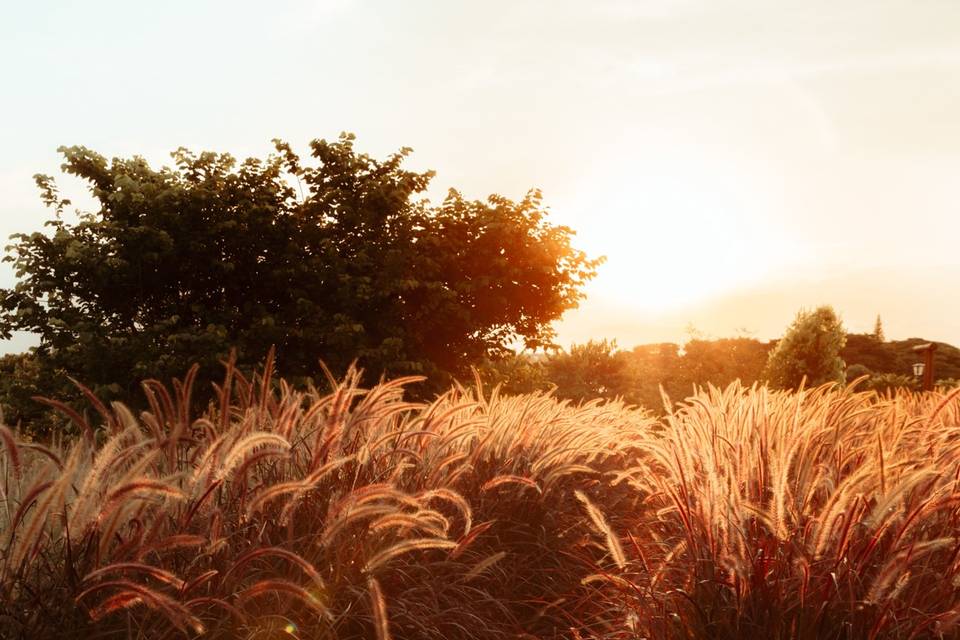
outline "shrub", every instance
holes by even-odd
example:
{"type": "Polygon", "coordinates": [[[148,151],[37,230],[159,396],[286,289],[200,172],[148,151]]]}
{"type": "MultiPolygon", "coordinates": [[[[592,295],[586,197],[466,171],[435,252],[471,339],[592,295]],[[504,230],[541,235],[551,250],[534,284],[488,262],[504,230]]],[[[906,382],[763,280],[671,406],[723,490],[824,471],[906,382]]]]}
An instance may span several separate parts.
{"type": "Polygon", "coordinates": [[[865,383],[864,390],[872,390],[882,394],[887,394],[895,392],[898,390],[918,390],[919,386],[917,380],[909,376],[890,373],[884,373],[871,376],[865,383]]]}
{"type": "Polygon", "coordinates": [[[845,381],[849,383],[854,381],[863,376],[870,376],[873,372],[867,367],[861,364],[853,364],[846,368],[845,377],[845,381]]]}

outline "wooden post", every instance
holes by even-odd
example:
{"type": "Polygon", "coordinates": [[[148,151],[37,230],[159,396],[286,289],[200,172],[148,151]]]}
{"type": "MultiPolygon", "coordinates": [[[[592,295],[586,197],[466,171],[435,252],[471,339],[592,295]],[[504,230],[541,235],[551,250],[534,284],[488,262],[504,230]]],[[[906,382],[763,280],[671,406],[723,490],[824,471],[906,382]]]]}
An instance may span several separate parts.
{"type": "Polygon", "coordinates": [[[934,376],[934,354],[937,347],[936,343],[927,343],[912,347],[914,351],[923,353],[924,363],[924,370],[922,384],[922,390],[927,391],[932,391],[934,386],[935,377],[934,376]]]}

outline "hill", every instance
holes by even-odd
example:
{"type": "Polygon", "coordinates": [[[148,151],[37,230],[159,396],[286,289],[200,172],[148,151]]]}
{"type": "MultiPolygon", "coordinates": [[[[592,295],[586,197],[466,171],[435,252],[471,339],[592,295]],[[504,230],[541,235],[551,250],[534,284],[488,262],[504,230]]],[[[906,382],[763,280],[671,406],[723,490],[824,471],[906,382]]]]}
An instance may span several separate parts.
{"type": "Polygon", "coordinates": [[[960,379],[960,349],[950,344],[918,338],[880,342],[872,334],[848,334],[847,343],[841,354],[848,367],[857,364],[863,365],[875,373],[889,373],[912,376],[912,365],[920,359],[913,349],[917,345],[934,342],[938,345],[934,357],[935,379],[960,379]]]}

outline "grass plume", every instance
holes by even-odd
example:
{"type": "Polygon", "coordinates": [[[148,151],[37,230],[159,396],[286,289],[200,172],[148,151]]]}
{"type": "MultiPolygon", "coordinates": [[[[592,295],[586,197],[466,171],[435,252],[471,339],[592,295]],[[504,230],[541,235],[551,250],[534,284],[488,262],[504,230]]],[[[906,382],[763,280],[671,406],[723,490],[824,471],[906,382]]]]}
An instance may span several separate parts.
{"type": "Polygon", "coordinates": [[[136,418],[122,405],[107,406],[84,392],[103,425],[99,431],[74,408],[61,407],[83,430],[77,441],[46,445],[22,440],[12,428],[0,427],[0,637],[254,638],[285,634],[329,639],[554,638],[858,638],[956,637],[960,605],[960,395],[941,392],[876,395],[830,385],[791,393],[738,385],[700,390],[661,419],[614,401],[571,405],[541,392],[519,397],[458,385],[426,405],[403,400],[404,378],[364,389],[355,370],[329,392],[297,391],[268,371],[246,378],[230,365],[218,398],[203,415],[190,415],[191,375],[170,390],[154,380],[143,384],[151,410],[136,418]]]}

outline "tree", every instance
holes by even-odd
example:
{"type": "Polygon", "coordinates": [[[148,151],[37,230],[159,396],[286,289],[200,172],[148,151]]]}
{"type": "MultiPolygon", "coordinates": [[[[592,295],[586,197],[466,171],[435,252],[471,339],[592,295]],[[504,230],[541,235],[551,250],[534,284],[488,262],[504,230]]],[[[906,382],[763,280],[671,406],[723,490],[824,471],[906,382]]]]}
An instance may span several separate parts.
{"type": "Polygon", "coordinates": [[[865,366],[873,372],[902,372],[898,356],[892,344],[878,341],[873,334],[856,334],[852,333],[847,335],[847,339],[841,355],[845,362],[851,365],[858,364],[865,366]]]}
{"type": "Polygon", "coordinates": [[[477,367],[479,374],[483,383],[491,387],[499,385],[503,393],[511,395],[526,394],[548,389],[550,385],[545,376],[544,357],[540,354],[510,352],[501,357],[486,360],[477,367]]]}
{"type": "Polygon", "coordinates": [[[42,366],[38,358],[32,353],[5,354],[0,359],[0,409],[2,409],[2,424],[19,426],[21,434],[39,435],[68,425],[60,413],[48,411],[46,406],[34,400],[34,396],[46,394],[55,387],[58,375],[62,379],[63,373],[42,366]]]}
{"type": "Polygon", "coordinates": [[[872,336],[877,341],[882,343],[885,342],[885,335],[883,330],[881,318],[879,313],[876,318],[875,324],[872,336]]]}
{"type": "Polygon", "coordinates": [[[866,376],[872,376],[873,372],[863,364],[855,363],[848,366],[845,372],[845,382],[850,383],[859,378],[866,376]]]}
{"type": "Polygon", "coordinates": [[[469,364],[505,351],[512,342],[539,348],[552,343],[551,322],[582,299],[581,286],[594,275],[597,262],[571,246],[571,229],[549,224],[537,190],[517,202],[495,194],[485,201],[467,200],[453,189],[438,207],[422,198],[433,172],[418,173],[402,168],[407,147],[381,161],[354,151],[354,135],[344,134],[337,141],[315,140],[310,145],[312,159],[303,160],[286,143],[275,141],[277,153],[265,159],[248,159],[239,164],[229,154],[173,152],[174,166],[155,169],[140,157],[110,160],[84,147],[61,147],[64,171],[87,182],[99,209],[72,217],[51,176],[36,176],[43,200],[55,212],[46,232],[15,236],[5,261],[12,262],[19,279],[14,288],[0,291],[0,336],[22,329],[39,335],[38,362],[48,369],[69,373],[109,397],[130,398],[141,378],[180,375],[195,361],[207,377],[219,374],[219,362],[235,347],[240,365],[256,363],[276,344],[280,369],[289,377],[316,375],[321,358],[337,373],[356,358],[370,375],[426,373],[442,384],[451,375],[467,374],[469,364]]]}
{"type": "Polygon", "coordinates": [[[841,322],[832,308],[828,306],[822,306],[813,311],[800,311],[787,331],[771,352],[764,373],[764,378],[774,387],[792,389],[799,387],[805,377],[807,385],[813,386],[834,381],[843,383],[845,366],[839,354],[845,345],[846,335],[841,322]]]}
{"type": "Polygon", "coordinates": [[[629,381],[626,356],[622,352],[618,352],[615,341],[602,340],[598,341],[591,340],[584,344],[574,344],[568,352],[560,351],[550,355],[547,359],[544,367],[547,381],[555,385],[557,397],[575,400],[591,400],[597,398],[612,398],[624,395],[628,389],[629,381]]]}
{"type": "Polygon", "coordinates": [[[685,378],[689,385],[697,385],[704,386],[709,383],[718,386],[725,387],[735,380],[739,380],[745,385],[749,386],[761,376],[769,354],[769,346],[755,339],[743,337],[708,340],[696,339],[688,341],[684,346],[682,361],[685,378]]]}
{"type": "Polygon", "coordinates": [[[627,377],[629,381],[628,391],[625,395],[626,401],[640,405],[657,414],[665,413],[664,394],[675,402],[688,396],[692,390],[692,386],[687,379],[679,346],[674,343],[656,343],[636,346],[623,354],[626,361],[627,377]]]}

